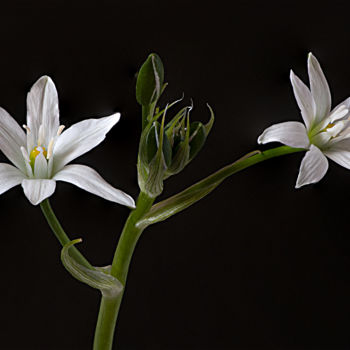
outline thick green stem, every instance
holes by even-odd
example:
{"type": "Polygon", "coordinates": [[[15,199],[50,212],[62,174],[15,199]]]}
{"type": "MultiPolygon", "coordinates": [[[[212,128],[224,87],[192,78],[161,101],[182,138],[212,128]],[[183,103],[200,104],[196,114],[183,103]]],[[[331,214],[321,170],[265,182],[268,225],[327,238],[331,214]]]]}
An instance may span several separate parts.
{"type": "MultiPolygon", "coordinates": [[[[136,209],[131,212],[127,220],[118,243],[114,257],[111,270],[111,274],[119,280],[123,285],[125,289],[126,280],[132,256],[138,240],[142,232],[142,229],[136,227],[136,223],[144,214],[148,212],[156,198],[149,198],[146,194],[141,192],[137,201],[136,209]]],[[[95,333],[94,344],[94,350],[110,350],[112,349],[115,326],[123,294],[123,292],[114,298],[110,298],[102,297],[98,319],[95,333]]]]}
{"type": "MultiPolygon", "coordinates": [[[[111,270],[111,274],[115,277],[125,286],[128,272],[132,256],[138,240],[144,228],[137,224],[142,217],[149,212],[155,199],[149,197],[144,193],[141,192],[138,199],[136,209],[131,212],[127,220],[117,246],[114,257],[111,270]]],[[[123,291],[115,298],[110,298],[102,297],[98,319],[95,333],[94,346],[93,350],[111,350],[113,345],[113,339],[117,318],[123,295],[123,291]]],[[[244,158],[238,161],[233,169],[224,168],[224,173],[225,177],[265,160],[287,154],[302,151],[302,149],[296,149],[282,146],[256,155],[249,158],[244,158]]],[[[216,172],[211,180],[206,179],[202,181],[223,181],[220,177],[216,178],[216,172]]]]}
{"type": "Polygon", "coordinates": [[[96,328],[93,349],[95,350],[112,349],[113,343],[114,334],[115,326],[122,297],[123,292],[115,298],[109,298],[102,296],[98,318],[96,328]]]}
{"type": "MultiPolygon", "coordinates": [[[[53,211],[50,204],[48,199],[46,199],[40,203],[41,209],[49,225],[59,242],[64,246],[71,241],[63,229],[53,211]]],[[[86,267],[91,268],[91,265],[85,258],[78,250],[74,245],[70,249],[70,254],[77,262],[86,267]]]]}

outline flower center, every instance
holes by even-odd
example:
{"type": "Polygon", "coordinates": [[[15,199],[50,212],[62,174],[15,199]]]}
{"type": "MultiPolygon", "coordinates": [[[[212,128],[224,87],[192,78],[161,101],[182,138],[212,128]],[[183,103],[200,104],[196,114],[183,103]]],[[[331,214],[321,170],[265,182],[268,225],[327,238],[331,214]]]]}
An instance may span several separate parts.
{"type": "Polygon", "coordinates": [[[332,128],[335,124],[336,123],[329,123],[324,130],[325,131],[328,129],[332,128]]]}
{"type": "Polygon", "coordinates": [[[29,157],[31,166],[34,168],[35,160],[38,155],[42,153],[46,159],[47,155],[47,152],[45,148],[46,147],[40,146],[36,146],[30,153],[29,157]]]}

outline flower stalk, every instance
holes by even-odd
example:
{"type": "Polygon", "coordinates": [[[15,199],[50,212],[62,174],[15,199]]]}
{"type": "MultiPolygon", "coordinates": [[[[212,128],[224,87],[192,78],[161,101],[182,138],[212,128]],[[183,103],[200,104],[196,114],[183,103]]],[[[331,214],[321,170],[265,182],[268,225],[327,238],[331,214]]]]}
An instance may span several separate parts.
{"type": "MultiPolygon", "coordinates": [[[[116,249],[111,270],[111,275],[116,278],[121,282],[125,290],[125,285],[130,264],[137,242],[142,233],[143,228],[137,227],[137,223],[150,209],[155,198],[148,197],[145,193],[141,192],[137,201],[136,208],[130,213],[123,230],[116,249]]],[[[110,350],[112,349],[115,327],[123,295],[123,291],[114,298],[102,297],[100,307],[98,319],[95,332],[94,345],[93,350],[110,350]]]]}
{"type": "MultiPolygon", "coordinates": [[[[125,224],[117,245],[111,266],[101,268],[93,267],[76,248],[74,244],[81,240],[71,241],[56,218],[47,198],[39,204],[52,230],[63,247],[61,258],[66,269],[77,279],[101,291],[102,295],[94,340],[93,350],[112,350],[116,323],[124,292],[131,260],[138,241],[143,231],[150,225],[165,220],[194,204],[210,193],[227,178],[240,171],[266,160],[284,155],[305,151],[311,153],[311,146],[304,126],[300,123],[285,124],[289,129],[279,133],[280,128],[268,128],[259,139],[260,143],[279,141],[287,145],[263,151],[254,151],[226,166],[179,193],[158,203],[153,204],[163,189],[163,181],[183,170],[198,153],[203,146],[214,122],[214,113],[208,105],[211,115],[208,123],[190,122],[189,113],[194,106],[185,107],[176,114],[169,123],[165,123],[166,112],[178,101],[170,104],[160,112],[157,103],[165,87],[163,64],[157,55],[151,54],[141,68],[136,85],[136,98],[142,108],[142,130],[138,158],[138,179],[140,191],[135,208],[132,198],[118,190],[104,186],[102,191],[97,193],[88,186],[84,188],[109,200],[123,204],[133,208],[125,224]]],[[[338,119],[344,117],[345,108],[338,119]]],[[[62,179],[56,176],[56,181],[62,179]]],[[[80,187],[80,181],[75,182],[80,187]]],[[[72,169],[74,165],[66,168],[72,169]]]]}
{"type": "MultiPolygon", "coordinates": [[[[71,241],[63,229],[61,225],[53,211],[48,199],[46,199],[40,203],[40,207],[51,229],[62,246],[63,247],[71,242],[71,241]]],[[[80,264],[88,268],[92,267],[90,263],[87,260],[79,251],[74,245],[70,249],[70,255],[80,264]]]]}
{"type": "Polygon", "coordinates": [[[288,154],[305,151],[303,148],[294,148],[286,146],[282,146],[262,152],[254,152],[225,167],[217,172],[193,185],[180,193],[152,206],[155,199],[142,192],[140,194],[137,201],[136,208],[130,213],[123,230],[117,246],[112,265],[111,274],[123,284],[124,288],[122,292],[114,298],[110,298],[102,297],[98,319],[95,333],[94,346],[93,350],[112,350],[115,327],[124,291],[130,264],[137,242],[145,228],[151,224],[162,221],[194,204],[208,194],[226,178],[242,170],[266,160],[288,154]]]}

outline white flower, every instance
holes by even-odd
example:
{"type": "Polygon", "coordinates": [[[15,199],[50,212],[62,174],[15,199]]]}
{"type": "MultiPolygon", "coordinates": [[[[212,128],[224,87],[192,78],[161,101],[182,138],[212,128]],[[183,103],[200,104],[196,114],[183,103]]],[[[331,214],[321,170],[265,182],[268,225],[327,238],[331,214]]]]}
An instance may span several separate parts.
{"type": "Polygon", "coordinates": [[[309,184],[317,182],[323,178],[327,171],[328,167],[328,161],[326,156],[347,169],[350,169],[350,123],[349,119],[350,97],[341,103],[331,111],[331,97],[328,84],[320,66],[316,58],[310,53],[308,57],[308,72],[310,83],[310,90],[291,70],[290,77],[295,97],[298,105],[305,125],[299,122],[286,122],[273,125],[265,130],[258,138],[258,143],[263,144],[276,141],[295,148],[304,148],[308,150],[301,163],[299,174],[296,184],[296,188],[309,184]]]}
{"type": "Polygon", "coordinates": [[[53,194],[58,180],[71,183],[87,191],[111,201],[131,207],[135,206],[133,199],[128,195],[110,185],[92,168],[82,165],[66,165],[71,161],[92,149],[104,140],[106,133],[118,122],[120,117],[119,113],[107,117],[96,119],[88,119],[75,124],[62,133],[64,126],[59,124],[58,96],[54,83],[49,77],[43,75],[33,86],[27,96],[27,125],[23,126],[26,133],[4,109],[0,108],[0,149],[15,166],[0,162],[0,194],[21,183],[26,196],[32,204],[36,205],[53,194]]]}

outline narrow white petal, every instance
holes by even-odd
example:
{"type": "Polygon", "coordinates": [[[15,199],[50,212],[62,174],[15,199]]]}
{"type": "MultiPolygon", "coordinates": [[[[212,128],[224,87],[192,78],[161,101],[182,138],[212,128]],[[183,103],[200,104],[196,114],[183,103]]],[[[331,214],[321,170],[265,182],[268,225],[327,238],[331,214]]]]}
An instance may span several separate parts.
{"type": "Polygon", "coordinates": [[[347,109],[350,110],[350,97],[346,99],[340,103],[335,107],[333,109],[332,113],[340,107],[343,106],[347,109]]]}
{"type": "Polygon", "coordinates": [[[31,178],[33,177],[33,170],[30,164],[30,159],[27,150],[22,145],[21,150],[23,157],[26,169],[26,172],[25,172],[28,177],[31,178]]]}
{"type": "Polygon", "coordinates": [[[9,164],[4,163],[0,163],[0,194],[4,193],[5,192],[15,186],[21,184],[21,183],[24,178],[24,176],[22,172],[15,167],[9,164]]]}
{"type": "Polygon", "coordinates": [[[4,109],[0,108],[0,149],[5,155],[16,167],[25,172],[25,166],[21,150],[21,146],[26,146],[26,137],[24,131],[18,124],[4,109]]]}
{"type": "Polygon", "coordinates": [[[326,133],[330,135],[331,137],[335,137],[344,130],[346,129],[349,124],[349,121],[347,120],[341,120],[337,122],[336,122],[334,126],[330,127],[329,126],[326,130],[326,133]]]}
{"type": "Polygon", "coordinates": [[[305,124],[307,129],[309,130],[313,123],[314,119],[316,115],[316,106],[314,100],[308,87],[291,71],[290,74],[290,78],[297,103],[299,107],[305,124]]]}
{"type": "Polygon", "coordinates": [[[341,121],[347,119],[348,114],[349,116],[349,111],[346,105],[338,105],[337,107],[333,109],[331,113],[317,124],[317,125],[312,128],[312,134],[314,135],[322,131],[326,128],[329,127],[329,124],[332,124],[340,120],[341,121]]]}
{"type": "Polygon", "coordinates": [[[28,199],[33,205],[37,205],[45,199],[49,197],[54,193],[56,184],[55,180],[43,179],[24,179],[22,182],[22,186],[25,194],[28,199]]]}
{"type": "Polygon", "coordinates": [[[117,113],[116,114],[106,117],[98,119],[88,119],[75,124],[62,133],[57,139],[53,151],[54,165],[54,173],[61,169],[72,160],[91,150],[104,140],[107,133],[119,120],[121,114],[117,113]]]}
{"type": "Polygon", "coordinates": [[[34,177],[37,179],[46,179],[48,176],[48,168],[47,161],[45,157],[42,152],[35,158],[34,169],[34,177]]]}
{"type": "Polygon", "coordinates": [[[343,118],[349,113],[349,109],[344,105],[341,105],[333,109],[329,116],[330,122],[331,123],[332,123],[338,120],[343,118]]]}
{"type": "Polygon", "coordinates": [[[27,124],[33,134],[33,137],[37,140],[39,136],[39,128],[41,124],[44,132],[44,137],[43,144],[46,148],[49,141],[56,133],[59,126],[59,121],[58,98],[56,88],[51,78],[47,76],[43,76],[33,85],[27,96],[27,124]]]}
{"type": "Polygon", "coordinates": [[[308,72],[310,81],[311,93],[315,102],[316,106],[316,123],[321,121],[323,119],[329,114],[331,106],[331,97],[329,87],[327,81],[319,64],[316,58],[310,53],[308,57],[308,72]]]}
{"type": "Polygon", "coordinates": [[[326,144],[330,142],[332,135],[326,132],[321,132],[319,133],[313,137],[312,138],[312,143],[321,149],[323,149],[323,146],[324,148],[326,144]]]}
{"type": "Polygon", "coordinates": [[[342,166],[348,169],[350,169],[350,139],[344,139],[342,140],[334,143],[328,150],[324,152],[325,155],[332,160],[342,166]]]}
{"type": "Polygon", "coordinates": [[[258,138],[258,143],[263,144],[271,142],[280,142],[291,147],[299,148],[303,148],[307,149],[309,146],[309,141],[305,127],[302,123],[298,122],[285,122],[283,123],[275,124],[266,129],[258,138]]]}
{"type": "Polygon", "coordinates": [[[82,165],[72,165],[67,165],[52,178],[57,181],[59,180],[71,183],[81,188],[82,189],[108,200],[114,202],[118,203],[134,208],[135,206],[134,200],[128,195],[120,190],[113,187],[104,180],[96,171],[89,167],[82,165]]]}
{"type": "Polygon", "coordinates": [[[327,159],[323,154],[320,149],[313,145],[311,145],[309,151],[305,155],[301,163],[299,174],[297,179],[296,188],[300,188],[302,186],[320,181],[326,173],[328,169],[328,163],[327,159]]]}

